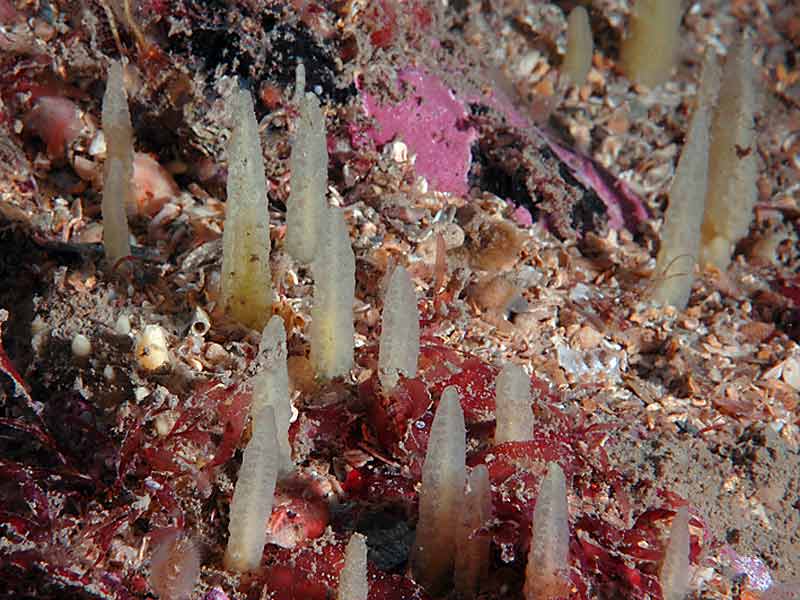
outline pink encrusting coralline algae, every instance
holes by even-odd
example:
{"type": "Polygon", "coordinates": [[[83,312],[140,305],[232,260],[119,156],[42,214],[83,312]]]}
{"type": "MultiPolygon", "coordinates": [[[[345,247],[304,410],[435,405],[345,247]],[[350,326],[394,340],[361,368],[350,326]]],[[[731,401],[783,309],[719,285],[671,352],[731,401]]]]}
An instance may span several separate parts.
{"type": "Polygon", "coordinates": [[[376,144],[382,145],[395,139],[402,140],[416,157],[415,167],[418,174],[426,178],[432,188],[438,191],[466,195],[469,189],[468,180],[472,158],[472,144],[479,138],[476,129],[469,124],[468,102],[483,102],[494,107],[516,126],[528,129],[551,149],[583,185],[594,190],[606,206],[609,227],[616,229],[626,227],[633,230],[649,216],[644,204],[622,181],[617,180],[594,161],[557,143],[552,136],[534,126],[514,109],[501,93],[489,95],[467,94],[461,99],[439,77],[417,68],[407,68],[399,71],[395,83],[406,96],[399,103],[382,103],[376,96],[361,89],[364,109],[375,121],[375,126],[367,132],[376,144]]]}
{"type": "Polygon", "coordinates": [[[374,96],[367,93],[363,94],[364,107],[368,115],[375,119],[376,125],[370,132],[376,144],[384,144],[396,138],[401,139],[416,156],[416,169],[418,174],[426,178],[433,188],[439,191],[462,195],[468,192],[467,176],[471,166],[471,145],[478,138],[475,129],[467,125],[466,120],[469,115],[467,108],[439,78],[416,68],[407,68],[398,72],[397,83],[408,92],[406,98],[397,104],[383,104],[374,96]]]}

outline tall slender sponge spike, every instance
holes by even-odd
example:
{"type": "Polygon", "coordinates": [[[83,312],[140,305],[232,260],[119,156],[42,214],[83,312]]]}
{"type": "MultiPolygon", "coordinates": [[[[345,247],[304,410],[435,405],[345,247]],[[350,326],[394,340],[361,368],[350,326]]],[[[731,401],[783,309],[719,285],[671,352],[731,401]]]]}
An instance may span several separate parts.
{"type": "Polygon", "coordinates": [[[455,561],[455,588],[463,598],[475,598],[487,576],[490,558],[490,537],[485,528],[491,516],[492,508],[490,479],[486,465],[478,465],[471,471],[458,536],[456,543],[459,549],[455,561]]]}
{"type": "Polygon", "coordinates": [[[747,234],[753,215],[753,208],[758,197],[757,188],[757,154],[754,117],[757,106],[752,42],[748,34],[744,33],[742,39],[733,47],[724,67],[718,105],[714,114],[711,133],[712,143],[709,159],[709,182],[702,231],[702,243],[701,264],[711,263],[721,269],[728,267],[735,244],[747,234]]]}
{"type": "Polygon", "coordinates": [[[532,439],[534,422],[531,406],[530,379],[522,367],[513,363],[507,363],[502,369],[496,380],[496,421],[495,440],[496,444],[512,441],[527,441],[532,439]]]}
{"type": "Polygon", "coordinates": [[[456,533],[459,529],[461,514],[464,500],[466,436],[464,416],[456,387],[450,386],[443,391],[432,425],[425,459],[422,471],[422,482],[419,497],[419,517],[412,557],[412,570],[417,581],[433,595],[442,592],[450,583],[454,566],[456,549],[456,533]]]}
{"type": "Polygon", "coordinates": [[[673,519],[669,539],[660,571],[659,577],[662,593],[664,600],[684,600],[689,592],[690,569],[690,550],[689,517],[688,510],[685,506],[680,508],[673,519]]]}
{"type": "Polygon", "coordinates": [[[303,62],[298,62],[295,74],[295,86],[293,98],[293,102],[298,105],[302,102],[303,97],[305,93],[306,79],[305,68],[303,62]]]}
{"type": "Polygon", "coordinates": [[[103,243],[107,259],[113,266],[121,259],[131,254],[126,210],[128,206],[133,205],[133,134],[127,96],[124,85],[123,66],[118,62],[112,62],[103,99],[102,116],[102,124],[107,147],[107,158],[105,166],[102,202],[103,232],[103,243]]]}
{"type": "Polygon", "coordinates": [[[239,472],[230,508],[229,539],[224,558],[224,564],[227,569],[241,572],[256,570],[260,565],[267,535],[267,521],[271,514],[280,457],[280,451],[276,437],[275,416],[272,407],[266,406],[254,417],[253,434],[244,452],[242,465],[239,472]]]}
{"type": "Polygon", "coordinates": [[[259,370],[252,380],[253,389],[252,414],[257,415],[266,405],[274,409],[276,432],[281,457],[279,471],[286,472],[292,469],[292,458],[288,435],[292,409],[289,391],[289,381],[287,363],[286,335],[283,320],[278,316],[273,316],[263,330],[258,357],[259,370]]]}
{"type": "Polygon", "coordinates": [[[347,226],[341,209],[329,208],[324,212],[320,246],[324,251],[319,252],[311,266],[315,283],[310,332],[310,360],[318,376],[328,378],[346,375],[353,365],[354,339],[353,306],[355,289],[355,261],[347,226]]]}
{"type": "Polygon", "coordinates": [[[357,532],[351,536],[346,548],[344,565],[340,575],[337,596],[337,600],[367,600],[369,591],[367,575],[367,553],[366,538],[357,532]]]}
{"type": "Polygon", "coordinates": [[[557,463],[551,461],[548,465],[547,473],[541,483],[533,515],[531,544],[527,564],[524,591],[526,600],[553,600],[567,594],[569,590],[568,570],[569,532],[565,474],[557,463]]]}
{"type": "Polygon", "coordinates": [[[263,160],[257,122],[250,93],[244,90],[235,90],[229,100],[229,107],[234,124],[228,147],[228,171],[226,212],[223,246],[221,289],[220,301],[224,311],[234,319],[249,327],[262,330],[271,316],[272,295],[269,256],[270,249],[268,204],[263,160]]]}
{"type": "Polygon", "coordinates": [[[325,197],[328,178],[328,158],[326,142],[325,119],[317,97],[310,92],[300,96],[298,124],[290,159],[290,194],[287,206],[287,220],[286,246],[290,254],[300,262],[310,263],[316,255],[320,236],[320,229],[326,205],[325,197]]]}
{"type": "Polygon", "coordinates": [[[568,75],[573,84],[582,85],[585,81],[591,66],[594,44],[588,14],[584,6],[577,6],[571,12],[568,19],[567,40],[567,50],[564,58],[563,67],[564,72],[568,75]]]}
{"type": "Polygon", "coordinates": [[[709,50],[706,55],[697,105],[669,192],[669,203],[661,233],[661,246],[657,256],[655,276],[657,280],[652,294],[657,302],[673,305],[681,311],[687,306],[700,250],[700,229],[708,185],[708,162],[710,114],[719,85],[719,67],[713,50],[709,50]]]}
{"type": "Polygon", "coordinates": [[[412,378],[416,376],[420,341],[419,316],[417,305],[417,299],[412,280],[404,267],[397,265],[391,277],[384,302],[379,352],[379,375],[384,389],[391,390],[397,384],[400,374],[412,378]]]}
{"type": "Polygon", "coordinates": [[[623,42],[621,50],[621,58],[624,70],[628,76],[639,84],[654,88],[668,79],[674,66],[680,41],[680,23],[683,10],[681,0],[636,0],[630,26],[630,32],[623,42]]]}

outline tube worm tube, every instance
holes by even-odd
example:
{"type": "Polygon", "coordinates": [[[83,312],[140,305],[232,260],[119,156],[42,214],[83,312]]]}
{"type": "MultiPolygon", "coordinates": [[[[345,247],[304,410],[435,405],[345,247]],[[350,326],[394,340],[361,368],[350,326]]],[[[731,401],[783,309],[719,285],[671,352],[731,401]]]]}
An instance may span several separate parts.
{"type": "Polygon", "coordinates": [[[639,84],[654,88],[668,79],[674,66],[680,41],[680,24],[682,13],[682,3],[678,0],[637,0],[631,20],[629,34],[622,43],[621,58],[623,67],[628,76],[639,84]]]}

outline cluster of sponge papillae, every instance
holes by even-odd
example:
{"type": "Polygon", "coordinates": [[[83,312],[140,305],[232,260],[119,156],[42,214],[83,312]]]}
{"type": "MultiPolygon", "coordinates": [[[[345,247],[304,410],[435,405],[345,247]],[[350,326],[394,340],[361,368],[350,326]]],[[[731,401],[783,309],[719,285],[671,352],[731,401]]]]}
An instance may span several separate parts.
{"type": "MultiPolygon", "coordinates": [[[[190,598],[194,600],[597,600],[682,600],[692,593],[723,597],[743,572],[709,532],[742,538],[739,549],[765,538],[764,562],[783,560],[755,509],[791,506],[789,495],[738,455],[756,447],[744,423],[762,418],[766,432],[796,442],[798,363],[783,335],[787,312],[760,296],[768,281],[740,259],[724,274],[735,247],[742,253],[779,212],[789,229],[798,211],[777,201],[775,157],[755,193],[755,169],[774,141],[756,146],[751,81],[776,71],[760,17],[755,55],[747,38],[729,51],[721,86],[709,67],[692,109],[689,73],[700,43],[728,44],[731,9],[681,12],[678,0],[579,2],[236,2],[99,0],[68,12],[66,3],[0,2],[3,35],[27,23],[51,37],[26,52],[0,57],[0,124],[39,188],[1,191],[3,219],[21,194],[30,205],[32,269],[11,269],[18,234],[3,230],[3,273],[36,273],[35,284],[2,296],[13,318],[0,343],[0,591],[15,580],[17,597],[190,598]],[[670,494],[707,485],[699,463],[685,473],[663,473],[696,449],[740,481],[702,501],[670,494]],[[719,516],[736,493],[751,501],[746,536],[719,516]],[[681,151],[663,228],[647,223],[649,206],[658,214],[676,153],[681,151]],[[108,72],[101,133],[96,127],[100,88],[93,74],[108,72]],[[704,276],[691,295],[694,268],[713,262],[720,278],[704,276]],[[102,241],[116,276],[99,270],[94,241],[102,241]],[[565,36],[570,84],[553,69],[565,36]],[[689,310],[681,316],[643,301],[649,290],[657,300],[689,310]],[[37,6],[11,28],[7,6],[37,6]],[[564,109],[536,125],[525,117],[561,103],[564,109]],[[636,92],[666,80],[679,64],[676,80],[649,95],[636,92]],[[756,237],[743,240],[758,197],[756,237]],[[626,22],[632,31],[616,58],[626,22]]],[[[785,247],[773,273],[800,307],[800,284],[783,267],[797,262],[785,247]]],[[[789,98],[791,73],[777,71],[789,98]]],[[[0,188],[10,176],[0,163],[0,188]]]]}
{"type": "MultiPolygon", "coordinates": [[[[308,124],[301,121],[293,155],[321,179],[311,188],[296,187],[292,206],[310,210],[302,217],[318,226],[314,232],[302,218],[288,219],[287,245],[299,261],[310,263],[314,287],[307,355],[313,392],[290,389],[288,340],[285,319],[271,315],[273,302],[269,256],[270,242],[262,150],[250,92],[235,91],[229,101],[235,122],[229,146],[228,200],[223,245],[220,303],[223,312],[248,328],[262,331],[258,352],[245,357],[246,377],[205,385],[183,405],[165,413],[154,437],[143,428],[144,415],[136,415],[121,452],[118,480],[157,471],[161,480],[144,479],[161,492],[155,500],[180,523],[172,543],[155,555],[154,573],[196,573],[197,553],[182,554],[179,547],[195,547],[168,480],[188,476],[205,500],[217,492],[223,472],[236,484],[226,492],[226,547],[218,562],[237,582],[239,592],[288,600],[337,597],[352,600],[458,595],[465,598],[510,586],[529,600],[588,599],[600,593],[642,599],[661,589],[677,600],[688,585],[690,531],[685,507],[668,535],[660,522],[674,515],[675,499],[636,519],[619,473],[610,468],[604,449],[612,426],[592,425],[579,407],[563,407],[560,396],[518,364],[495,365],[455,350],[440,340],[428,315],[447,308],[441,297],[419,302],[411,273],[398,264],[387,279],[378,346],[355,347],[353,311],[356,263],[344,210],[325,205],[324,117],[313,94],[303,97],[308,124]],[[367,547],[376,518],[389,513],[409,530],[414,526],[413,542],[395,550],[390,561],[377,541],[368,561],[367,547]],[[366,375],[356,387],[350,377],[354,363],[366,375]],[[202,465],[181,460],[190,454],[209,457],[202,465]],[[239,468],[234,459],[239,447],[244,448],[239,468]],[[318,242],[301,253],[302,242],[318,242]]],[[[164,574],[165,589],[192,585],[164,574]]],[[[302,89],[303,69],[298,70],[298,90],[302,89]]]]}
{"type": "MultiPolygon", "coordinates": [[[[548,463],[562,466],[570,495],[590,505],[604,505],[606,512],[569,512],[569,555],[559,570],[563,579],[556,595],[528,596],[547,598],[591,598],[600,588],[619,597],[645,598],[660,591],[659,571],[671,516],[684,501],[673,495],[662,493],[662,504],[636,516],[633,501],[626,496],[623,476],[609,466],[604,448],[613,434],[613,426],[588,425],[588,418],[578,410],[566,410],[545,383],[533,377],[530,382],[534,428],[528,440],[494,443],[495,383],[499,368],[432,343],[423,344],[420,351],[420,368],[416,379],[402,379],[390,393],[382,392],[376,376],[361,385],[360,393],[371,429],[386,453],[398,462],[404,477],[421,478],[433,419],[443,389],[452,386],[459,391],[467,429],[467,470],[486,465],[491,486],[492,520],[485,530],[492,542],[492,561],[509,565],[525,565],[529,553],[533,516],[548,463]]],[[[381,493],[393,490],[392,502],[402,505],[412,501],[398,481],[405,479],[392,468],[376,473],[375,466],[352,470],[345,487],[359,499],[366,488],[381,493]],[[390,483],[377,483],[385,475],[390,483]]],[[[494,589],[507,583],[508,572],[501,576],[492,568],[485,589],[494,589]]],[[[692,561],[698,556],[703,538],[692,537],[692,561]]],[[[692,524],[696,531],[704,528],[701,520],[695,519],[692,524]]],[[[359,358],[369,365],[368,354],[359,358]]]]}
{"type": "MultiPolygon", "coordinates": [[[[613,425],[591,425],[580,409],[566,408],[543,381],[529,378],[533,427],[528,440],[495,442],[495,427],[497,367],[427,339],[421,345],[417,377],[401,378],[391,391],[383,390],[376,373],[360,386],[358,396],[343,393],[341,383],[326,384],[319,390],[323,395],[339,388],[336,402],[305,405],[288,432],[295,460],[278,479],[269,512],[262,525],[266,543],[249,566],[228,558],[231,569],[250,571],[239,578],[239,590],[249,596],[261,590],[281,600],[330,598],[338,587],[353,526],[366,535],[372,549],[368,563],[369,598],[389,599],[414,598],[422,600],[458,587],[463,596],[504,588],[526,590],[527,598],[593,598],[600,592],[626,598],[659,597],[661,576],[673,589],[689,576],[685,565],[695,563],[705,541],[703,522],[689,512],[689,555],[664,559],[665,548],[685,546],[686,536],[668,545],[672,519],[685,500],[661,491],[658,504],[638,514],[626,494],[623,476],[610,467],[604,449],[613,433],[613,425]],[[421,516],[420,497],[426,493],[425,462],[428,456],[435,414],[440,410],[442,396],[450,394],[463,418],[461,447],[467,475],[452,493],[460,495],[460,505],[472,509],[458,512],[453,523],[456,544],[464,551],[430,581],[423,582],[419,572],[409,573],[401,567],[413,560],[415,550],[401,544],[392,560],[381,554],[388,551],[374,542],[374,521],[384,514],[410,528],[421,516]],[[565,558],[562,544],[537,541],[537,530],[568,540],[565,558]],[[340,464],[339,476],[321,477],[320,464],[340,464]],[[525,567],[543,577],[531,579],[525,585],[525,567]],[[379,460],[357,459],[366,451],[379,460]]],[[[230,466],[241,437],[258,436],[265,408],[255,417],[251,434],[247,419],[253,400],[252,384],[245,382],[236,385],[210,384],[175,409],[180,415],[169,431],[157,437],[133,423],[121,456],[120,477],[160,477],[163,493],[153,497],[166,510],[178,514],[169,479],[191,477],[201,494],[213,494],[213,479],[230,466]],[[203,449],[210,461],[199,470],[179,461],[189,448],[203,449]]],[[[355,355],[359,363],[377,364],[375,349],[365,348],[355,355]]],[[[250,437],[238,478],[245,478],[255,437],[250,437]]],[[[427,540],[419,523],[416,546],[427,540]]],[[[254,363],[271,364],[264,355],[252,357],[254,363]]],[[[426,527],[442,526],[435,518],[426,527]]]]}

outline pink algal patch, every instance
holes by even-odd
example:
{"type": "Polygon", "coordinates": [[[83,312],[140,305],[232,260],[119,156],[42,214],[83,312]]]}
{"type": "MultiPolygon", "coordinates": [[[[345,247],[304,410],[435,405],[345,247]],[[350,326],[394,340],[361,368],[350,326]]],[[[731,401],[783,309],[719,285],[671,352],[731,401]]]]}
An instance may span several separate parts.
{"type": "Polygon", "coordinates": [[[533,224],[533,218],[529,210],[524,207],[520,205],[515,208],[511,216],[515,223],[520,226],[525,227],[531,227],[533,224]]]}
{"type": "Polygon", "coordinates": [[[364,93],[364,106],[368,115],[374,117],[376,124],[370,133],[374,141],[380,145],[395,139],[401,139],[416,156],[416,167],[418,174],[425,177],[435,190],[463,195],[468,192],[467,177],[471,162],[471,146],[477,137],[476,131],[467,125],[468,111],[463,102],[435,76],[414,68],[400,70],[397,77],[398,84],[408,89],[407,97],[398,104],[380,104],[374,96],[364,93]]]}

